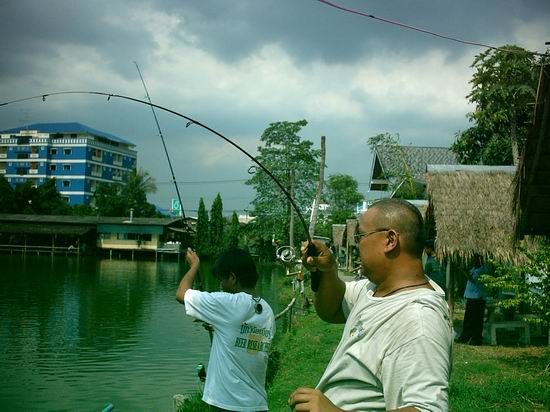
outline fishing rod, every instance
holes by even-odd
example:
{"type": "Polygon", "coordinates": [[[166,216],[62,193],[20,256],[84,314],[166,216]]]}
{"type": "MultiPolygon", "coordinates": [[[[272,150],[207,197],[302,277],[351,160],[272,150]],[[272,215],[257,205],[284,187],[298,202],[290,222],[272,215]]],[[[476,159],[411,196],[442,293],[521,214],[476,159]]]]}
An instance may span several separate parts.
{"type": "Polygon", "coordinates": [[[175,176],[168,150],[167,149],[162,131],[154,108],[147,88],[143,77],[139,67],[136,61],[134,61],[137,70],[140,78],[148,101],[156,124],[157,128],[164,150],[171,174],[172,180],[174,184],[178,200],[180,206],[180,210],[182,219],[182,227],[184,231],[189,231],[190,228],[187,222],[179,189],[175,176]]]}
{"type": "MultiPolygon", "coordinates": [[[[47,97],[65,95],[87,95],[106,96],[108,102],[112,98],[117,98],[143,104],[170,113],[187,120],[186,128],[194,124],[214,134],[230,144],[243,153],[261,168],[277,185],[288,199],[296,212],[306,234],[308,242],[307,249],[308,256],[315,256],[317,251],[314,245],[307,225],[303,216],[292,197],[278,179],[257,159],[236,143],[222,134],[210,127],[190,117],[169,108],[136,98],[119,94],[95,91],[62,91],[60,92],[54,92],[37,95],[0,103],[0,107],[22,102],[38,99],[45,101],[47,97]]],[[[318,272],[312,272],[312,278],[311,287],[314,292],[318,290],[320,277],[318,272]]]]}
{"type": "MultiPolygon", "coordinates": [[[[165,142],[164,138],[154,107],[151,105],[152,103],[147,87],[139,67],[136,61],[134,61],[137,70],[153,115],[157,128],[164,150],[171,174],[180,207],[182,228],[184,233],[189,233],[191,229],[190,225],[188,223],[186,218],[180,193],[168,151],[165,142]]],[[[203,289],[202,279],[199,271],[197,271],[197,278],[199,290],[203,289]]],[[[211,344],[213,339],[213,335],[211,330],[208,330],[211,344]]]]}

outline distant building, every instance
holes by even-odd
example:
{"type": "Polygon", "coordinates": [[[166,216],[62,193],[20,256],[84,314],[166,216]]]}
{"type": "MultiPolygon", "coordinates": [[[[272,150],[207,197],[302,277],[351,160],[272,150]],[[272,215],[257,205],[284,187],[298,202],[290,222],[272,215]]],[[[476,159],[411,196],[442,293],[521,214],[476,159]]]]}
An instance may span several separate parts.
{"type": "Polygon", "coordinates": [[[135,145],[125,140],[105,132],[100,131],[79,123],[38,123],[0,131],[0,174],[4,176],[13,187],[28,182],[40,187],[48,178],[55,178],[58,191],[70,205],[90,204],[97,184],[101,182],[112,183],[126,183],[131,170],[136,167],[137,153],[134,149],[135,145]]]}
{"type": "Polygon", "coordinates": [[[374,199],[382,197],[393,197],[397,191],[404,182],[400,179],[404,175],[409,175],[414,181],[416,185],[425,186],[425,181],[427,165],[448,164],[458,164],[456,156],[449,148],[441,147],[397,146],[387,146],[381,145],[375,147],[372,167],[370,181],[368,199],[374,199]]]}

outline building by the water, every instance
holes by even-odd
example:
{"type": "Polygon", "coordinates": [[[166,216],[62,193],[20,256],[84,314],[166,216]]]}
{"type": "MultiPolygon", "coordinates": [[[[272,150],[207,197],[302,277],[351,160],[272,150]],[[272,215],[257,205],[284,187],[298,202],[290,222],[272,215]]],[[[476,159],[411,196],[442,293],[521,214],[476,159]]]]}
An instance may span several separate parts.
{"type": "Polygon", "coordinates": [[[128,141],[108,133],[94,129],[80,123],[38,123],[0,131],[0,174],[4,176],[13,187],[28,182],[40,187],[48,178],[56,178],[57,190],[70,205],[90,204],[98,182],[115,183],[126,183],[131,170],[136,167],[137,153],[134,149],[135,145],[128,141]]]}

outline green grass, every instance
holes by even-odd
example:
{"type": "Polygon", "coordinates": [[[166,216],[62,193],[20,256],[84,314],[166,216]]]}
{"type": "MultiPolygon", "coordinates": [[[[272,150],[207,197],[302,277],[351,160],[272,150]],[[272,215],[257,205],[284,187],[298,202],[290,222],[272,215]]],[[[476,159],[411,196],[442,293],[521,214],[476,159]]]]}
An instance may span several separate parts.
{"type": "Polygon", "coordinates": [[[459,344],[455,346],[450,391],[450,406],[453,411],[550,411],[550,353],[547,347],[511,347],[471,346],[459,344]]]}
{"type": "Polygon", "coordinates": [[[279,356],[279,364],[273,380],[268,389],[268,398],[270,411],[289,411],[287,401],[290,393],[300,386],[314,387],[317,383],[329,361],[339,341],[344,325],[331,325],[320,320],[314,312],[301,316],[297,316],[290,332],[279,336],[273,345],[279,356]]]}
{"type": "MultiPolygon", "coordinates": [[[[450,393],[450,411],[550,411],[550,350],[543,346],[534,347],[474,346],[458,344],[454,346],[450,393]]],[[[290,393],[299,386],[315,386],[320,378],[340,338],[343,326],[326,324],[313,313],[297,318],[292,332],[280,336],[275,343],[275,350],[280,353],[279,366],[268,391],[268,395],[270,410],[276,412],[283,411],[288,412],[287,400],[290,393]]]]}
{"type": "MultiPolygon", "coordinates": [[[[453,354],[453,366],[450,387],[450,409],[454,412],[485,411],[550,411],[550,349],[545,346],[515,347],[511,346],[474,346],[455,344],[453,354]]],[[[314,387],[318,382],[328,363],[341,337],[343,325],[332,325],[319,320],[312,307],[309,313],[294,316],[292,329],[285,333],[280,321],[273,345],[272,360],[268,372],[268,397],[270,412],[289,412],[287,400],[291,392],[300,386],[314,387]]],[[[290,286],[282,279],[279,289],[281,293],[281,301],[290,301],[292,294],[290,286]]],[[[458,304],[455,313],[455,327],[460,328],[464,309],[458,304]]],[[[188,412],[198,412],[203,410],[198,398],[194,404],[184,410],[188,412]]]]}

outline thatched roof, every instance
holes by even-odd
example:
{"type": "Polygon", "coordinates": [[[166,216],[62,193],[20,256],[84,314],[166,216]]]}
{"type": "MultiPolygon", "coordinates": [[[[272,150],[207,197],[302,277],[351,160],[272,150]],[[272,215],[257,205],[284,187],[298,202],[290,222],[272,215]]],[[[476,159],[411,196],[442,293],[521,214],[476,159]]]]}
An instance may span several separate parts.
{"type": "Polygon", "coordinates": [[[550,235],[550,93],[550,65],[546,65],[541,68],[541,73],[539,81],[535,110],[534,126],[529,131],[522,154],[515,181],[514,196],[515,232],[516,239],[520,239],[526,235],[550,235]]]}
{"type": "Polygon", "coordinates": [[[517,262],[522,260],[522,256],[514,249],[513,242],[512,187],[515,166],[457,166],[429,166],[427,176],[429,199],[430,203],[427,219],[428,226],[434,226],[437,232],[436,245],[436,253],[441,258],[449,257],[453,259],[468,260],[476,253],[501,260],[517,262]]]}

